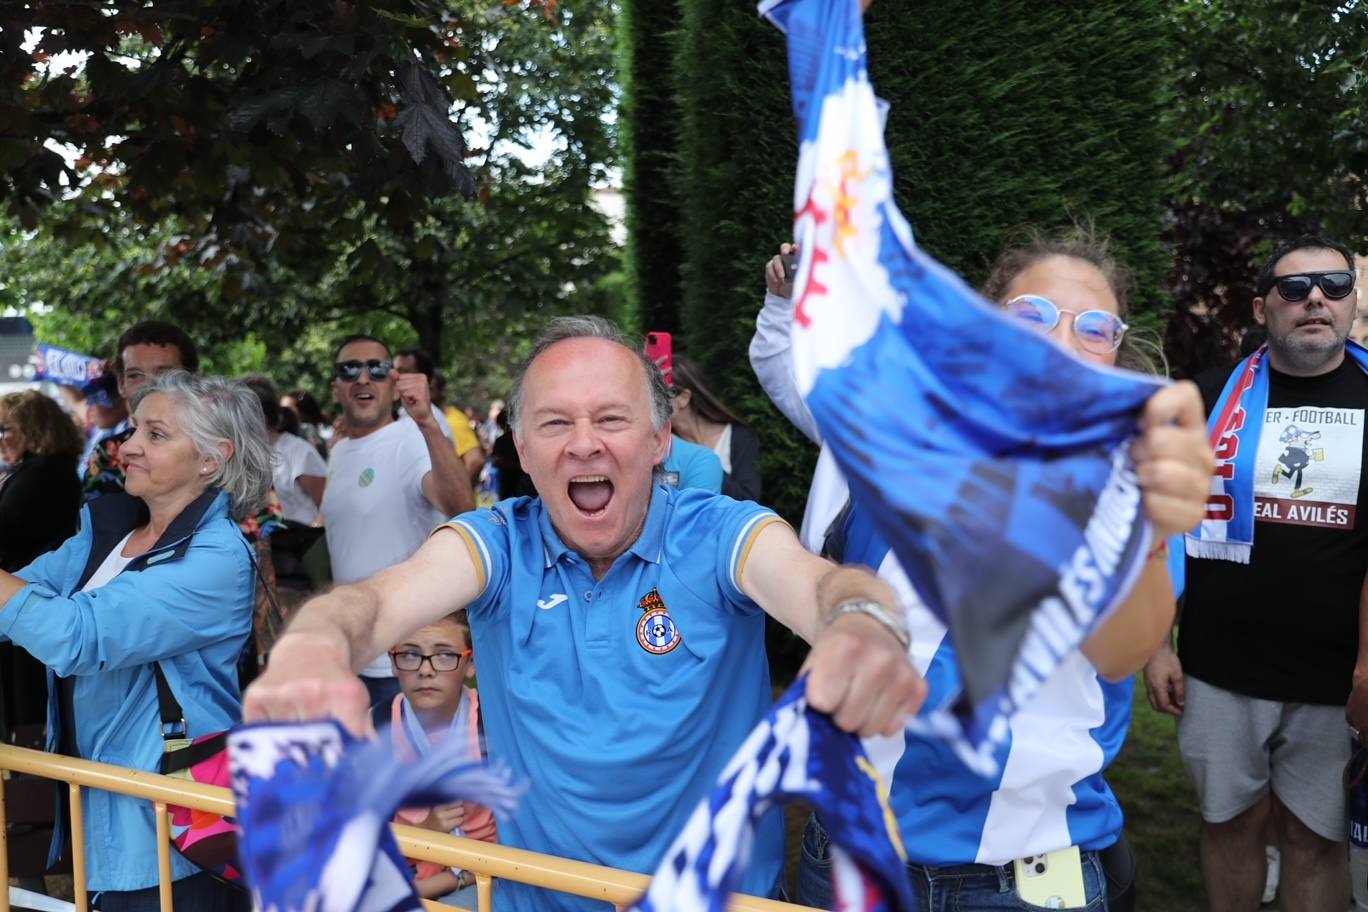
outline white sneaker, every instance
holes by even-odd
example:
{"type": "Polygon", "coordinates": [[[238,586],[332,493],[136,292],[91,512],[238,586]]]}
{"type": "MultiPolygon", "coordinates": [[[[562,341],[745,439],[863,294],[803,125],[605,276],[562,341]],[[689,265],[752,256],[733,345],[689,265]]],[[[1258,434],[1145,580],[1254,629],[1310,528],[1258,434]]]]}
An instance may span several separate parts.
{"type": "Polygon", "coordinates": [[[1266,846],[1267,871],[1265,884],[1261,901],[1264,904],[1269,904],[1276,898],[1280,877],[1280,852],[1275,846],[1266,846]]]}

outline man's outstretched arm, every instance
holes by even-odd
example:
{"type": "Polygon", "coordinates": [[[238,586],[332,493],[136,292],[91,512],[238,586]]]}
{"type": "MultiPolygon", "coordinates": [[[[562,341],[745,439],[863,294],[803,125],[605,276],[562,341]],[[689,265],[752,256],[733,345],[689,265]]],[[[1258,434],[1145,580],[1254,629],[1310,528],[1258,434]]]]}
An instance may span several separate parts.
{"type": "Polygon", "coordinates": [[[927,687],[908,656],[903,612],[891,587],[866,568],[837,566],[806,551],[788,526],[774,521],[759,532],[741,569],[741,589],[769,614],[814,645],[804,667],[809,674],[807,697],[813,708],[831,713],[838,727],[865,736],[896,733],[919,708],[927,696],[927,687]]]}
{"type": "Polygon", "coordinates": [[[359,736],[369,727],[369,704],[366,691],[355,672],[410,632],[470,603],[479,596],[483,583],[481,573],[460,535],[448,527],[435,532],[412,557],[361,582],[340,586],[305,603],[271,651],[267,670],[248,688],[244,698],[244,722],[299,722],[334,717],[359,736]]]}

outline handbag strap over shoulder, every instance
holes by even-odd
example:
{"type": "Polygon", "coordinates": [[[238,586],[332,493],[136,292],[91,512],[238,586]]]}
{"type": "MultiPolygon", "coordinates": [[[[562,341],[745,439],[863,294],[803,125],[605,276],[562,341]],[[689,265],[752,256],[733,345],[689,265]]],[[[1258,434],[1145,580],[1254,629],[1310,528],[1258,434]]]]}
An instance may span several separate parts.
{"type": "MultiPolygon", "coordinates": [[[[164,748],[159,769],[164,776],[195,766],[226,748],[227,731],[220,732],[206,739],[184,746],[175,746],[168,750],[172,742],[188,739],[188,725],[184,717],[184,713],[168,682],[160,661],[152,663],[157,694],[160,728],[164,744],[164,748]]],[[[259,581],[261,574],[250,545],[243,541],[259,581]]],[[[267,586],[268,597],[274,606],[276,601],[267,586]]]]}

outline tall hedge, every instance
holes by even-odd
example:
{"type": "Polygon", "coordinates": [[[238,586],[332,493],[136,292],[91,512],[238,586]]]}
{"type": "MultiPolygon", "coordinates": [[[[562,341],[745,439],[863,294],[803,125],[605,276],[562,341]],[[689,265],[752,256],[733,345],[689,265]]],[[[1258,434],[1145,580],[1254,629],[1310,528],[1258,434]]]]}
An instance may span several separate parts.
{"type": "Polygon", "coordinates": [[[1167,37],[1160,0],[1057,5],[995,0],[974,4],[936,0],[899,11],[876,2],[869,12],[870,74],[878,92],[893,103],[887,128],[897,199],[925,248],[976,284],[984,278],[995,255],[1026,225],[1052,230],[1089,219],[1112,238],[1120,256],[1136,273],[1139,308],[1156,306],[1167,275],[1168,257],[1159,240],[1164,220],[1162,162],[1168,150],[1158,131],[1163,99],[1161,63],[1167,37]]]}
{"type": "Polygon", "coordinates": [[[682,125],[674,182],[683,248],[681,313],[683,342],[730,406],[754,425],[761,439],[761,467],[765,483],[765,499],[796,523],[800,519],[815,456],[810,444],[793,430],[769,402],[750,370],[746,350],[764,294],[763,267],[781,242],[791,238],[793,184],[797,155],[782,34],[756,16],[753,4],[724,0],[682,0],[681,34],[673,71],[682,125]]]}
{"type": "MultiPolygon", "coordinates": [[[[1137,278],[1136,308],[1158,312],[1168,260],[1159,240],[1163,215],[1161,165],[1167,150],[1156,127],[1162,103],[1160,58],[1166,36],[1158,0],[1053,6],[1005,0],[966,4],[953,0],[878,0],[866,15],[871,73],[877,92],[892,104],[886,135],[895,172],[895,194],[923,246],[974,283],[981,282],[997,252],[1028,225],[1049,230],[1088,220],[1109,235],[1137,278]]],[[[678,239],[682,253],[681,340],[729,401],[760,432],[767,499],[791,519],[800,518],[811,467],[812,449],[791,431],[768,403],[749,370],[745,353],[763,293],[762,265],[791,231],[792,185],[796,154],[782,35],[755,15],[753,4],[731,0],[679,0],[678,34],[671,56],[679,117],[672,190],[678,214],[667,222],[638,223],[636,230],[678,239]]]]}
{"type": "Polygon", "coordinates": [[[627,296],[641,330],[679,332],[680,246],[676,208],[669,177],[679,138],[679,112],[671,77],[675,32],[680,14],[676,0],[621,0],[618,28],[619,74],[622,90],[619,134],[622,146],[626,202],[625,219],[628,232],[624,266],[627,277],[627,296]]]}

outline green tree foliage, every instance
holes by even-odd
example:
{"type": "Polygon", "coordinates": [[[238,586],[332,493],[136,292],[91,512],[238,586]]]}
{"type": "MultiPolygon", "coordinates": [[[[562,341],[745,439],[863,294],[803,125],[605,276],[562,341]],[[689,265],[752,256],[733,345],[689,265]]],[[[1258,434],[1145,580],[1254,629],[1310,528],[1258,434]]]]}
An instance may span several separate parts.
{"type": "Polygon", "coordinates": [[[895,178],[895,196],[924,247],[975,285],[983,281],[994,258],[1027,227],[1050,231],[1090,222],[1112,239],[1118,257],[1135,272],[1137,307],[1143,311],[1160,303],[1168,258],[1160,245],[1163,141],[1157,126],[1163,100],[1161,72],[1154,66],[1167,43],[1160,0],[1131,3],[1045,6],[1005,0],[969,5],[945,1],[919,4],[916,17],[874,4],[868,13],[871,77],[878,93],[892,103],[886,132],[895,178]]]}
{"type": "MultiPolygon", "coordinates": [[[[895,175],[895,194],[923,246],[975,284],[983,280],[994,257],[1026,225],[1048,231],[1090,221],[1113,239],[1118,255],[1137,273],[1137,307],[1151,311],[1161,299],[1168,263],[1159,241],[1163,194],[1158,117],[1163,100],[1158,67],[1166,35],[1160,2],[1053,7],[997,0],[975,5],[938,0],[918,4],[914,15],[897,3],[874,3],[866,17],[872,78],[877,92],[892,104],[886,133],[895,175]]],[[[673,72],[681,113],[674,190],[683,241],[682,335],[686,346],[742,415],[760,429],[767,498],[792,519],[800,516],[811,468],[811,447],[790,431],[768,404],[746,366],[746,350],[763,293],[762,265],[790,235],[796,151],[782,36],[748,7],[719,0],[685,0],[673,72]]]]}
{"type": "Polygon", "coordinates": [[[1165,115],[1164,130],[1177,141],[1171,164],[1172,241],[1176,254],[1173,282],[1175,312],[1168,331],[1169,349],[1178,369],[1187,373],[1232,359],[1242,329],[1252,323],[1253,274],[1260,260],[1279,242],[1306,231],[1322,231],[1361,251],[1368,239],[1368,199],[1362,176],[1368,172],[1368,7],[1360,0],[1338,3],[1308,3],[1280,0],[1266,4],[1181,2],[1168,6],[1175,36],[1167,66],[1172,75],[1173,102],[1165,115]]]}
{"type": "Polygon", "coordinates": [[[448,114],[452,96],[475,102],[480,61],[471,59],[471,24],[453,19],[447,5],[420,0],[373,4],[334,3],[329,0],[247,0],[209,4],[185,0],[152,4],[111,0],[105,3],[24,5],[5,14],[1,111],[5,127],[0,149],[5,199],[29,228],[35,225],[44,205],[93,182],[100,192],[85,194],[87,203],[111,216],[129,211],[150,224],[169,213],[229,236],[239,245],[269,243],[281,216],[308,200],[315,222],[342,217],[355,199],[394,199],[391,213],[398,218],[424,195],[473,194],[476,183],[464,161],[465,142],[448,114]],[[54,143],[77,149],[81,160],[69,167],[54,143]],[[60,73],[50,63],[59,54],[79,55],[60,73]],[[21,44],[35,29],[42,35],[30,52],[21,44]]]}
{"type": "MultiPolygon", "coordinates": [[[[395,345],[422,344],[455,370],[464,395],[498,395],[518,345],[504,343],[504,331],[537,316],[588,304],[620,308],[621,293],[604,284],[618,264],[603,215],[591,205],[593,186],[606,181],[616,153],[606,115],[615,101],[612,7],[604,0],[559,7],[554,0],[396,0],[368,3],[255,0],[205,4],[175,1],[156,4],[45,5],[2,24],[6,83],[0,91],[0,194],[21,223],[5,240],[10,284],[29,274],[45,305],[75,321],[94,320],[92,351],[108,344],[131,319],[155,313],[186,325],[210,346],[249,335],[266,341],[276,362],[290,364],[294,346],[382,323],[395,345]],[[100,296],[45,283],[42,257],[104,263],[100,296]],[[30,25],[44,28],[35,48],[24,52],[17,37],[30,25]],[[50,65],[62,50],[83,53],[65,72],[50,65]]],[[[307,346],[314,370],[325,371],[327,344],[307,346]]]]}
{"type": "Polygon", "coordinates": [[[679,333],[681,234],[670,178],[679,143],[680,114],[670,70],[680,12],[678,0],[621,0],[618,28],[619,71],[622,87],[620,115],[627,230],[626,269],[628,289],[642,329],[679,333]]]}

